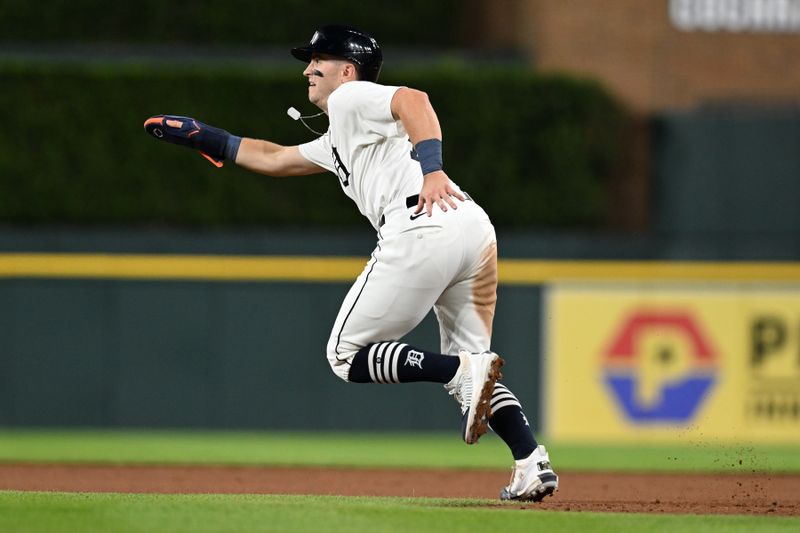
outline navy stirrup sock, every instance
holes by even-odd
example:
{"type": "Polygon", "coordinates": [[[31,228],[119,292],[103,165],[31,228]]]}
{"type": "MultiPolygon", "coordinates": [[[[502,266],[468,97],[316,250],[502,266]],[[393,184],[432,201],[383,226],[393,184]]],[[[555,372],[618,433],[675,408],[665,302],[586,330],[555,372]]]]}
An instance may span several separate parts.
{"type": "Polygon", "coordinates": [[[515,460],[523,459],[529,456],[538,446],[526,417],[521,408],[521,404],[511,391],[503,384],[497,382],[491,399],[492,415],[489,421],[490,426],[495,433],[503,439],[510,449],[515,460]]]}
{"type": "Polygon", "coordinates": [[[426,382],[447,383],[453,378],[460,364],[460,357],[447,355],[420,350],[400,342],[377,342],[366,346],[359,350],[352,361],[348,377],[349,381],[359,383],[391,383],[426,382]]]}

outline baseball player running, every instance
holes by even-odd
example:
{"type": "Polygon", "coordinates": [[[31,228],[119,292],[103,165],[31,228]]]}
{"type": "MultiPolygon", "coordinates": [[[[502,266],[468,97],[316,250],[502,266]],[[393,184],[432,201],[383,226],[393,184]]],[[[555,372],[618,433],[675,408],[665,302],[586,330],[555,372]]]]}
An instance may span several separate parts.
{"type": "Polygon", "coordinates": [[[336,175],[344,192],[377,230],[378,245],[342,303],[327,345],[327,358],[335,375],[352,383],[405,383],[422,381],[440,383],[462,406],[462,439],[472,445],[491,427],[508,445],[515,460],[512,478],[499,496],[505,500],[538,501],[558,490],[558,478],[551,466],[545,447],[537,444],[517,397],[498,381],[503,360],[489,349],[497,288],[497,256],[495,230],[483,209],[451,180],[443,169],[442,136],[439,121],[425,93],[411,88],[377,84],[383,56],[376,39],[352,27],[329,25],[316,30],[308,44],[290,50],[293,56],[307,64],[308,99],[328,115],[329,129],[317,139],[297,146],[284,146],[263,140],[242,138],[187,117],[158,114],[145,122],[145,130],[158,139],[197,149],[218,167],[226,159],[255,172],[272,176],[299,176],[329,171],[336,175]],[[399,341],[424,319],[432,307],[439,322],[441,339],[440,352],[428,351],[399,341]]]}

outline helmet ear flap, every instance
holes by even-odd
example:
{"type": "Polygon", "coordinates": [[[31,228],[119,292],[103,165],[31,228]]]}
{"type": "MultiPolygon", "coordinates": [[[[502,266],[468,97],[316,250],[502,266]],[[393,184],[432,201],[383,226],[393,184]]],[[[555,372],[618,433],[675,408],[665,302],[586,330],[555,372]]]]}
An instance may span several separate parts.
{"type": "Polygon", "coordinates": [[[374,62],[369,64],[361,65],[356,64],[358,72],[358,79],[364,81],[377,82],[380,73],[381,67],[381,60],[376,63],[374,62]]]}
{"type": "Polygon", "coordinates": [[[380,71],[380,67],[374,68],[369,69],[365,68],[359,69],[359,74],[358,79],[364,81],[377,82],[379,75],[380,71]]]}

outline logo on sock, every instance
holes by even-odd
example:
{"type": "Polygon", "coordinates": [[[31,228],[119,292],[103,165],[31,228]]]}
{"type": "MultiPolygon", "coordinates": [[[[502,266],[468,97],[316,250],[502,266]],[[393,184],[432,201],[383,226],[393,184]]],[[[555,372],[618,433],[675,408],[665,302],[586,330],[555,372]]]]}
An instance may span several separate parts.
{"type": "Polygon", "coordinates": [[[422,361],[424,358],[424,354],[421,352],[413,350],[409,350],[405,361],[404,366],[415,366],[422,370],[422,361]]]}

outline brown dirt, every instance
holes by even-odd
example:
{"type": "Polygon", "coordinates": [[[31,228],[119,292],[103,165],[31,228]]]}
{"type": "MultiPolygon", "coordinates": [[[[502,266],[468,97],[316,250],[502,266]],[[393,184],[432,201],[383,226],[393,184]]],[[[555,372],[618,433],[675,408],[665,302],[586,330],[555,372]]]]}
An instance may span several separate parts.
{"type": "MultiPolygon", "coordinates": [[[[497,498],[500,488],[507,483],[509,473],[494,471],[418,470],[188,466],[133,466],[41,464],[0,464],[0,490],[154,493],[221,493],[308,494],[463,498],[497,498]]],[[[560,476],[561,489],[556,495],[539,504],[513,504],[505,507],[564,511],[629,512],[697,514],[751,514],[800,516],[800,475],[768,474],[671,474],[562,472],[560,476]]]]}

